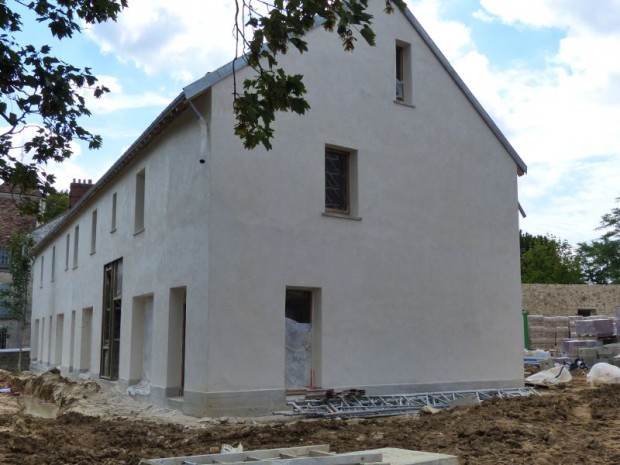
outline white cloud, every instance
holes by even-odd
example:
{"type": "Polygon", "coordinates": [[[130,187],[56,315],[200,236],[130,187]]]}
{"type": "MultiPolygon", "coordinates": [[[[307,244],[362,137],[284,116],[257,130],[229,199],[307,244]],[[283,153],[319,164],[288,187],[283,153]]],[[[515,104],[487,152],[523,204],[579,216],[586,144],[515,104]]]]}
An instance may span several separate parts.
{"type": "Polygon", "coordinates": [[[436,0],[409,1],[414,12],[476,96],[491,115],[529,166],[529,174],[520,180],[520,199],[529,216],[522,222],[522,228],[535,233],[552,233],[575,243],[597,237],[600,233],[595,230],[603,214],[611,209],[620,190],[616,181],[620,175],[620,77],[620,61],[614,59],[612,51],[620,49],[620,0],[597,2],[586,0],[542,0],[535,2],[508,2],[504,0],[480,0],[481,7],[473,16],[481,21],[502,23],[526,33],[527,29],[554,28],[563,35],[557,46],[557,55],[549,57],[544,69],[528,67],[527,57],[508,68],[499,68],[478,50],[470,34],[450,34],[451,30],[462,31],[465,26],[442,20],[442,8],[436,0]]]}
{"type": "Polygon", "coordinates": [[[457,21],[449,21],[441,19],[443,5],[441,1],[437,0],[408,0],[409,7],[436,44],[445,55],[449,58],[461,56],[474,49],[474,45],[470,31],[465,25],[457,21]]]}
{"type": "Polygon", "coordinates": [[[120,61],[132,63],[149,74],[164,73],[184,83],[188,82],[229,61],[234,57],[234,42],[232,32],[234,21],[234,2],[194,0],[133,0],[128,8],[121,13],[116,23],[107,23],[92,27],[88,32],[89,37],[98,44],[102,52],[114,54],[120,61]]]}
{"type": "Polygon", "coordinates": [[[99,98],[95,98],[90,91],[84,94],[87,101],[87,107],[95,114],[105,114],[120,110],[150,107],[154,106],[161,107],[165,107],[177,95],[170,95],[152,91],[148,91],[138,94],[125,94],[123,88],[119,79],[112,76],[98,76],[99,84],[108,87],[110,91],[99,98]]]}

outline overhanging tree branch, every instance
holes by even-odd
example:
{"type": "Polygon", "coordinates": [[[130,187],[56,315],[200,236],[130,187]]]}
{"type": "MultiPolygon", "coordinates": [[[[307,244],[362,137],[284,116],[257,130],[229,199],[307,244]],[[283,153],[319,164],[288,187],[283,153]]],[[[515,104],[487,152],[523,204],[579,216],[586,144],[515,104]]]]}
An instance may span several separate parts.
{"type": "MultiPolygon", "coordinates": [[[[286,54],[291,46],[301,53],[308,51],[308,45],[303,37],[320,21],[324,30],[337,32],[345,51],[353,51],[358,38],[354,31],[370,45],[375,45],[375,34],[372,28],[372,16],[368,11],[368,0],[275,0],[271,3],[261,0],[236,0],[236,10],[234,31],[237,42],[236,58],[240,57],[240,52],[246,57],[248,66],[254,70],[254,76],[244,80],[242,91],[234,77],[234,110],[236,118],[235,134],[242,138],[245,147],[251,149],[261,144],[269,151],[273,134],[272,126],[276,112],[293,112],[302,115],[311,107],[305,98],[307,91],[301,74],[288,74],[278,64],[277,55],[286,54]],[[248,20],[244,18],[248,11],[248,20]]],[[[385,0],[385,13],[392,13],[395,6],[402,9],[404,5],[403,0],[385,0]]]]}

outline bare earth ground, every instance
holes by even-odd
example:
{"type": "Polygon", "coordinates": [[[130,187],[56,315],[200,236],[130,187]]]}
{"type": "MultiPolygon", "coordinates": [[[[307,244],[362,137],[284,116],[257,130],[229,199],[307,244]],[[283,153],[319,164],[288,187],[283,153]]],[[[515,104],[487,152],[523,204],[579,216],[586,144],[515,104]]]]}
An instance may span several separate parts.
{"type": "Polygon", "coordinates": [[[459,407],[431,415],[374,419],[283,421],[269,422],[252,419],[193,419],[131,399],[119,391],[101,391],[95,383],[74,383],[50,372],[38,377],[25,373],[16,377],[0,370],[0,383],[11,382],[13,389],[53,401],[62,408],[57,419],[45,419],[24,415],[15,396],[0,395],[0,464],[24,465],[67,464],[93,465],[102,464],[138,464],[141,458],[163,457],[209,453],[210,449],[241,442],[245,450],[313,444],[330,444],[333,451],[342,452],[387,447],[396,447],[457,455],[461,464],[499,465],[504,464],[620,464],[620,385],[590,387],[585,382],[585,372],[573,373],[575,378],[567,388],[547,391],[543,395],[516,399],[488,401],[478,406],[459,407]]]}

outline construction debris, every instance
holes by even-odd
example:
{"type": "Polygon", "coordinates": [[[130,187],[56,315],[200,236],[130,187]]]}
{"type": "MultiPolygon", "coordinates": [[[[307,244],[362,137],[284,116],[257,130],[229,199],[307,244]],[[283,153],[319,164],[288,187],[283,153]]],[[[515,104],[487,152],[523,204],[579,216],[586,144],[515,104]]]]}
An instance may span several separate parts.
{"type": "Polygon", "coordinates": [[[329,445],[318,445],[316,446],[308,446],[258,450],[239,453],[214,454],[142,460],[140,465],[204,465],[208,464],[243,465],[250,463],[254,465],[417,465],[458,465],[458,460],[456,456],[443,454],[422,452],[396,448],[385,448],[338,454],[329,451],[329,445]]]}
{"type": "Polygon", "coordinates": [[[460,399],[467,399],[468,403],[474,400],[480,402],[493,398],[507,398],[528,396],[537,393],[532,387],[526,388],[440,392],[373,396],[363,395],[342,395],[315,399],[290,400],[286,404],[293,407],[293,411],[277,412],[273,413],[285,415],[301,415],[307,417],[329,417],[338,418],[386,416],[420,412],[423,408],[428,406],[437,409],[449,408],[460,399]]]}
{"type": "Polygon", "coordinates": [[[571,375],[568,367],[564,365],[557,365],[547,370],[541,371],[526,378],[526,384],[537,386],[542,386],[555,385],[569,383],[572,379],[572,375],[571,375]]]}
{"type": "Polygon", "coordinates": [[[594,365],[590,370],[587,375],[587,381],[593,385],[608,384],[616,384],[620,383],[620,369],[616,366],[603,362],[594,365]]]}

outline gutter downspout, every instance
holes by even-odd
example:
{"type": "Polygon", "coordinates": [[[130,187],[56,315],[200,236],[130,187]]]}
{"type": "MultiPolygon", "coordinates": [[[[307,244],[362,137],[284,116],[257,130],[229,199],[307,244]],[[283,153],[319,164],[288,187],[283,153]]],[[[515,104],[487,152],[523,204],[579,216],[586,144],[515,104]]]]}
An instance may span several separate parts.
{"type": "Polygon", "coordinates": [[[206,415],[206,405],[207,383],[209,368],[209,344],[210,338],[208,337],[209,325],[210,302],[209,281],[209,251],[210,243],[209,239],[210,223],[209,215],[210,209],[211,169],[211,156],[209,142],[209,128],[206,119],[189,98],[187,101],[189,107],[197,118],[197,122],[200,128],[200,148],[198,161],[202,165],[206,164],[206,190],[204,200],[206,207],[207,214],[205,214],[207,250],[207,256],[204,262],[204,274],[207,292],[207,299],[204,318],[205,330],[207,334],[204,350],[206,354],[205,377],[199,384],[203,386],[205,399],[203,404],[199,407],[201,416],[206,415]]]}

